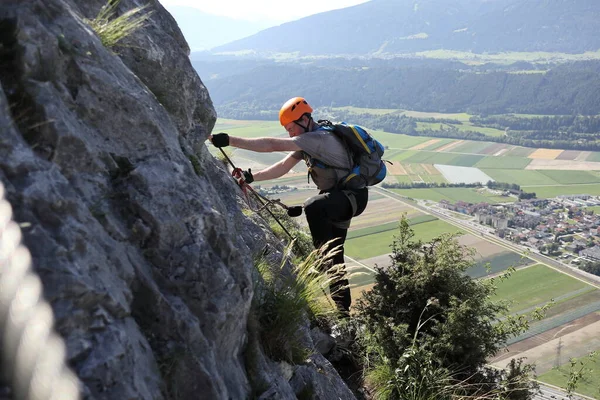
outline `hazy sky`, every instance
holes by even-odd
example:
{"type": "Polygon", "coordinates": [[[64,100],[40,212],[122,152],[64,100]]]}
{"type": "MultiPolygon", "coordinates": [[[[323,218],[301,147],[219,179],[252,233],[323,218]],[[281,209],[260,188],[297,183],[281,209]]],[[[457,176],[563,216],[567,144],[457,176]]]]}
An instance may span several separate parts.
{"type": "Polygon", "coordinates": [[[168,7],[173,5],[177,5],[194,7],[204,12],[214,14],[232,17],[233,18],[251,20],[267,20],[280,22],[284,22],[301,18],[310,15],[334,9],[344,8],[366,2],[367,0],[298,0],[294,1],[270,0],[159,0],[163,6],[168,7]]]}

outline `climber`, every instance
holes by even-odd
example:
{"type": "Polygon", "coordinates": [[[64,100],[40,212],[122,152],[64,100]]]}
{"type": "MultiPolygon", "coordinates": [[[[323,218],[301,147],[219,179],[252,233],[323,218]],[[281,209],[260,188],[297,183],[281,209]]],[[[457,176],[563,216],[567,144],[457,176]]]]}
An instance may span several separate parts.
{"type": "Polygon", "coordinates": [[[267,152],[290,151],[282,160],[258,172],[242,171],[247,183],[278,178],[290,171],[301,160],[305,160],[310,176],[320,191],[318,195],[308,198],[304,204],[304,210],[315,248],[319,248],[330,241],[329,248],[341,246],[339,251],[324,264],[327,269],[334,265],[342,266],[330,285],[330,291],[333,299],[341,313],[348,315],[351,303],[351,297],[347,275],[343,267],[344,259],[343,247],[351,219],[364,211],[368,201],[368,189],[364,187],[356,189],[341,188],[340,181],[347,176],[353,165],[352,155],[342,140],[320,125],[312,117],[313,109],[303,97],[296,97],[287,101],[279,110],[279,121],[289,135],[289,138],[275,138],[271,137],[247,138],[231,136],[226,133],[211,135],[209,139],[215,147],[231,146],[258,152],[267,152]]]}

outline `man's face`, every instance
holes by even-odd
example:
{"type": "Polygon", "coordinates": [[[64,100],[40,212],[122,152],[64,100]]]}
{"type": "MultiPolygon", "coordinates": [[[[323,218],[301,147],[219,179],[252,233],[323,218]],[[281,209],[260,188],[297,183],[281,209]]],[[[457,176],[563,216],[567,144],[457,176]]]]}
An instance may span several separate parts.
{"type": "MultiPolygon", "coordinates": [[[[288,133],[290,137],[295,137],[305,132],[305,130],[299,125],[295,122],[294,121],[289,123],[284,126],[285,129],[288,133]]],[[[303,125],[307,124],[306,117],[304,116],[297,121],[298,122],[303,125]]]]}

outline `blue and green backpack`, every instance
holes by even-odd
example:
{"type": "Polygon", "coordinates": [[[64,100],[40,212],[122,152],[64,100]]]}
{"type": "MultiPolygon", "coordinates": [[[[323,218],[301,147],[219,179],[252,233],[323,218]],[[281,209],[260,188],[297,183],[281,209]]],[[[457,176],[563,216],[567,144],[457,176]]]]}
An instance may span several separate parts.
{"type": "Polygon", "coordinates": [[[342,178],[339,185],[343,189],[357,189],[378,184],[386,177],[387,170],[385,163],[382,159],[384,152],[384,146],[370,135],[365,129],[357,125],[349,125],[344,122],[335,124],[327,120],[319,120],[318,123],[322,129],[331,131],[343,141],[348,147],[352,153],[354,166],[347,176],[342,178]]]}

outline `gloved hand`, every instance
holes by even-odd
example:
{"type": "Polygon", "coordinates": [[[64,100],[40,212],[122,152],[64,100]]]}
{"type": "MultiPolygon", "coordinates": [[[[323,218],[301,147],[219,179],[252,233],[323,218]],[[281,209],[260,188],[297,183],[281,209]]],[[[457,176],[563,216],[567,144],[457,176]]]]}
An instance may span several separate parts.
{"type": "Polygon", "coordinates": [[[212,135],[211,141],[214,146],[218,148],[225,147],[229,146],[229,135],[226,133],[219,133],[212,135]]]}
{"type": "Polygon", "coordinates": [[[251,172],[251,171],[250,167],[247,171],[242,171],[242,172],[244,176],[245,182],[249,184],[253,182],[254,182],[254,180],[253,176],[251,172]]]}
{"type": "Polygon", "coordinates": [[[240,168],[236,168],[232,171],[232,175],[239,185],[243,185],[243,183],[247,183],[249,184],[253,182],[254,180],[253,176],[251,172],[251,169],[248,169],[248,171],[241,170],[240,168]]]}

